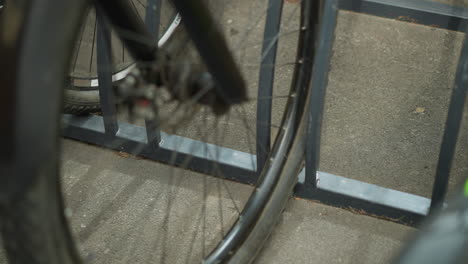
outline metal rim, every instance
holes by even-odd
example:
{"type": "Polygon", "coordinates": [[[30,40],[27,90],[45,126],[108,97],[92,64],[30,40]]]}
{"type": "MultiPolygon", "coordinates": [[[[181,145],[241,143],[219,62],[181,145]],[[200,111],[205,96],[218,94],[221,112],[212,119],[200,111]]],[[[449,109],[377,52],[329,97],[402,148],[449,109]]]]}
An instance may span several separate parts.
{"type": "MultiPolygon", "coordinates": [[[[286,106],[280,128],[282,128],[276,138],[268,159],[261,173],[256,189],[251,195],[238,219],[231,228],[220,243],[205,259],[204,263],[223,263],[231,258],[242,243],[247,240],[257,221],[261,216],[273,193],[280,184],[280,178],[287,169],[288,155],[292,151],[296,137],[300,137],[299,133],[305,119],[306,110],[308,103],[308,84],[310,81],[314,52],[313,46],[315,39],[315,28],[311,22],[313,20],[314,12],[319,12],[321,9],[311,5],[311,1],[302,1],[301,6],[301,15],[300,32],[297,45],[297,56],[296,61],[301,61],[301,63],[296,63],[291,84],[290,97],[286,106]]],[[[302,159],[304,155],[299,155],[302,159]]]]}

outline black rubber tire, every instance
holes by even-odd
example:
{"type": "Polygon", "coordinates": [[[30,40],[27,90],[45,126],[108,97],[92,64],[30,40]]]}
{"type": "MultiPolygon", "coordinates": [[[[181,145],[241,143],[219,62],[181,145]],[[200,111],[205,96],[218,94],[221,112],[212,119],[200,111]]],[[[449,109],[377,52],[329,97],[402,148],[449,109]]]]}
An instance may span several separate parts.
{"type": "MultiPolygon", "coordinates": [[[[100,105],[99,92],[98,87],[91,89],[87,88],[75,87],[66,86],[65,90],[63,112],[69,114],[81,115],[100,111],[100,105]]],[[[3,8],[6,0],[0,0],[0,15],[2,14],[3,8]]]]}
{"type": "Polygon", "coordinates": [[[76,31],[87,1],[35,0],[36,1],[16,0],[9,1],[0,20],[0,25],[8,25],[11,34],[7,39],[3,33],[0,38],[0,54],[4,63],[13,69],[8,75],[0,76],[0,83],[4,88],[13,91],[12,103],[18,111],[14,112],[14,127],[15,135],[11,140],[16,150],[8,157],[2,156],[0,163],[2,178],[2,192],[10,195],[0,195],[0,228],[9,263],[67,264],[72,263],[81,263],[65,218],[58,174],[59,154],[59,134],[62,93],[64,80],[60,80],[58,76],[65,77],[69,62],[65,59],[69,57],[76,31]],[[59,42],[57,32],[61,32],[59,42]]]}
{"type": "MultiPolygon", "coordinates": [[[[27,184],[18,190],[18,195],[3,204],[0,208],[2,220],[2,234],[10,263],[38,263],[57,264],[80,263],[79,257],[73,243],[64,215],[63,202],[61,198],[58,173],[58,142],[60,93],[63,89],[56,76],[66,76],[64,71],[69,63],[67,54],[71,54],[73,38],[85,8],[86,1],[39,0],[33,1],[17,0],[14,5],[26,19],[16,33],[21,36],[16,44],[23,48],[19,52],[21,59],[18,63],[18,79],[25,80],[17,82],[13,88],[23,94],[38,95],[34,100],[19,96],[20,100],[28,100],[33,105],[26,105],[24,112],[17,113],[14,120],[20,120],[18,130],[32,146],[36,145],[39,157],[26,152],[23,160],[18,161],[19,167],[8,176],[14,183],[22,165],[34,166],[25,175],[27,184]],[[50,60],[49,68],[36,67],[46,59],[50,60]],[[48,100],[51,102],[46,107],[38,111],[36,106],[48,100]],[[27,163],[30,156],[39,158],[41,162],[27,163]],[[56,78],[41,79],[47,72],[56,78]],[[42,53],[30,53],[38,48],[32,45],[37,45],[42,53]],[[35,128],[34,133],[24,128],[35,128]],[[58,25],[55,21],[68,21],[58,25]],[[31,85],[38,79],[37,85],[31,85]]],[[[302,166],[308,120],[307,110],[310,104],[309,87],[313,57],[313,50],[315,35],[315,20],[303,11],[301,15],[301,22],[302,33],[297,55],[304,61],[296,68],[291,92],[298,96],[291,96],[282,123],[283,130],[279,132],[272,149],[272,153],[264,169],[258,185],[236,224],[231,231],[238,225],[247,228],[239,243],[222,258],[210,257],[206,263],[251,263],[271,232],[292,192],[297,179],[297,175],[302,166]],[[258,195],[266,198],[265,203],[259,203],[258,195]],[[255,221],[244,223],[249,217],[255,221]]],[[[303,10],[312,9],[312,1],[303,1],[303,10]]]]}
{"type": "Polygon", "coordinates": [[[100,107],[99,88],[93,89],[80,89],[78,86],[73,89],[65,88],[64,91],[64,107],[63,112],[69,114],[80,115],[87,114],[100,111],[100,107]]]}
{"type": "Polygon", "coordinates": [[[11,203],[5,208],[1,208],[2,224],[1,231],[3,236],[4,246],[10,263],[80,263],[80,257],[77,252],[65,218],[63,212],[63,206],[58,173],[54,165],[44,170],[44,175],[40,175],[35,183],[23,196],[11,203]]]}

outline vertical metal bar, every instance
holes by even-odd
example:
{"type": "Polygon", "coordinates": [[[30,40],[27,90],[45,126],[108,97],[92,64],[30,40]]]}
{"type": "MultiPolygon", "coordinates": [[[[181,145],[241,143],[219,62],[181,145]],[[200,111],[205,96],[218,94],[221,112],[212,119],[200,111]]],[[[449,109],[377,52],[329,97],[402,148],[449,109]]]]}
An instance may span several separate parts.
{"type": "Polygon", "coordinates": [[[450,171],[453,160],[462,119],[463,113],[468,87],[468,37],[466,34],[463,44],[456,75],[448,112],[445,128],[440,150],[435,179],[433,187],[431,205],[431,210],[438,206],[443,200],[447,190],[450,171]]]}
{"type": "Polygon", "coordinates": [[[317,174],[320,156],[320,141],[323,112],[326,88],[328,83],[328,75],[333,43],[338,11],[338,0],[325,0],[324,10],[322,18],[322,23],[317,44],[317,53],[315,58],[312,76],[310,97],[311,95],[311,104],[309,116],[306,156],[306,167],[305,184],[315,188],[317,181],[317,174]]]}
{"type": "Polygon", "coordinates": [[[276,55],[277,51],[279,31],[280,27],[283,3],[283,0],[270,0],[268,6],[264,35],[260,68],[257,107],[256,139],[257,169],[259,173],[266,162],[271,146],[271,129],[270,125],[271,121],[272,97],[274,79],[276,55]]]}
{"type": "Polygon", "coordinates": [[[99,88],[99,93],[101,109],[104,121],[105,131],[107,135],[115,136],[118,130],[118,126],[116,118],[116,110],[114,97],[112,83],[112,70],[111,43],[110,32],[102,13],[98,7],[96,9],[96,19],[98,20],[97,31],[97,65],[99,88]]]}
{"type": "MultiPolygon", "coordinates": [[[[145,23],[149,31],[153,36],[155,40],[159,40],[159,31],[161,8],[161,0],[148,0],[147,3],[145,15],[145,23]]],[[[161,139],[160,131],[158,123],[154,120],[145,120],[145,124],[147,139],[148,144],[153,144],[156,146],[158,146],[161,139]]]]}
{"type": "Polygon", "coordinates": [[[105,14],[109,21],[114,27],[116,32],[124,43],[127,49],[131,53],[132,57],[141,61],[154,61],[156,56],[157,41],[153,39],[152,35],[148,31],[142,20],[134,8],[133,9],[130,0],[101,0],[97,1],[93,1],[96,3],[96,9],[105,10],[105,14]],[[138,39],[134,39],[136,35],[138,39]]]}
{"type": "Polygon", "coordinates": [[[161,0],[148,0],[145,12],[145,24],[148,30],[153,36],[155,40],[157,40],[159,36],[160,15],[161,13],[161,0]]]}

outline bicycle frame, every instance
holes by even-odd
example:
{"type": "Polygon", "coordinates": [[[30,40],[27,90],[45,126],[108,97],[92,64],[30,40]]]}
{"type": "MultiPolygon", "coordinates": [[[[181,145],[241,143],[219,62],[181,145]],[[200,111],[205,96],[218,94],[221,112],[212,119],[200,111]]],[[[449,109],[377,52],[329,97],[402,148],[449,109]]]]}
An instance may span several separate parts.
{"type": "MultiPolygon", "coordinates": [[[[195,45],[208,69],[213,76],[217,84],[217,91],[226,103],[231,104],[239,103],[246,100],[245,84],[224,39],[206,5],[203,1],[172,0],[173,5],[180,14],[183,22],[188,33],[195,45]]],[[[95,0],[96,6],[108,19],[112,25],[116,28],[117,33],[135,59],[143,61],[156,61],[156,56],[157,42],[154,38],[147,30],[145,26],[134,10],[130,7],[129,0],[95,0]],[[125,33],[142,35],[144,39],[152,40],[153,46],[146,43],[139,42],[134,39],[126,38],[125,33]]]]}

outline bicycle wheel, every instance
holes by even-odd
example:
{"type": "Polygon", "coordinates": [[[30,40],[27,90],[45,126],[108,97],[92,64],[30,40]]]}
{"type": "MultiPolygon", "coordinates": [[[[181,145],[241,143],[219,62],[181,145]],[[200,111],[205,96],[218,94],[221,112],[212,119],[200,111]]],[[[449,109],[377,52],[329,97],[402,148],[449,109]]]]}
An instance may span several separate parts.
{"type": "MultiPolygon", "coordinates": [[[[64,108],[64,112],[70,114],[85,114],[93,112],[97,112],[100,110],[99,97],[99,91],[96,62],[97,42],[96,34],[97,28],[97,21],[94,9],[85,14],[86,18],[80,30],[80,34],[77,40],[70,71],[68,79],[70,83],[65,87],[64,108]]],[[[164,44],[175,33],[180,21],[180,17],[176,15],[173,8],[164,0],[161,6],[156,7],[164,10],[159,17],[152,17],[160,24],[154,33],[161,32],[158,44],[160,46],[164,44]]],[[[134,65],[133,61],[118,38],[114,34],[113,39],[115,46],[113,53],[113,75],[112,79],[115,83],[124,78],[134,65]]],[[[142,20],[149,8],[146,0],[131,0],[132,7],[142,20]]],[[[0,13],[1,15],[5,0],[0,1],[0,13]]]]}
{"type": "MultiPolygon", "coordinates": [[[[69,75],[69,80],[70,84],[65,88],[64,107],[64,112],[71,114],[83,114],[100,111],[99,96],[99,87],[97,73],[97,65],[96,60],[97,54],[97,20],[95,10],[91,8],[85,16],[86,17],[80,30],[80,34],[77,38],[76,44],[69,75]]],[[[162,6],[156,6],[157,9],[161,8],[163,10],[159,16],[154,15],[152,18],[154,22],[159,24],[159,28],[153,28],[153,33],[159,36],[158,46],[165,44],[168,39],[175,33],[180,21],[180,17],[176,15],[175,11],[168,3],[168,1],[157,1],[162,6]]],[[[113,72],[112,81],[117,82],[125,77],[134,66],[134,62],[122,43],[114,33],[112,39],[114,46],[112,54],[112,59],[113,63],[112,68],[113,72]]],[[[149,8],[146,0],[131,0],[131,5],[143,22],[149,8]]]]}
{"type": "MultiPolygon", "coordinates": [[[[79,254],[73,245],[72,237],[66,223],[65,209],[61,196],[58,168],[58,137],[60,95],[63,85],[57,78],[43,78],[49,76],[66,76],[66,69],[72,59],[73,43],[86,10],[86,2],[49,0],[26,1],[18,0],[13,5],[13,10],[19,10],[22,15],[6,12],[9,21],[14,21],[18,23],[14,40],[1,40],[0,52],[2,56],[13,48],[18,57],[5,57],[9,63],[16,65],[13,75],[2,75],[0,82],[16,90],[17,109],[14,127],[17,132],[13,143],[16,149],[15,164],[9,175],[11,198],[1,204],[2,232],[9,260],[13,263],[79,263],[79,254]],[[51,103],[45,107],[39,107],[38,98],[51,103]],[[29,149],[37,150],[33,158],[27,154],[29,149]],[[49,67],[35,67],[47,60],[49,67]],[[68,21],[58,25],[56,21],[68,21]],[[18,19],[27,16],[27,21],[18,19]],[[18,45],[9,45],[12,41],[18,45]]],[[[229,198],[235,208],[228,221],[221,221],[219,228],[211,226],[210,241],[202,241],[198,252],[194,254],[195,246],[190,245],[186,248],[159,254],[158,261],[171,263],[204,261],[204,263],[251,263],[271,232],[292,192],[299,171],[302,165],[309,98],[309,86],[314,50],[316,28],[319,14],[319,1],[304,1],[284,6],[286,13],[281,24],[285,30],[272,37],[273,42],[283,36],[294,39],[296,56],[292,61],[290,52],[280,53],[285,60],[279,63],[279,74],[290,75],[290,86],[277,81],[279,93],[266,98],[255,98],[242,106],[233,106],[225,121],[215,116],[201,114],[192,109],[183,111],[184,116],[177,123],[183,123],[187,114],[204,135],[213,131],[207,124],[211,117],[222,132],[227,132],[229,123],[244,124],[247,135],[244,139],[231,141],[228,145],[240,145],[245,140],[247,152],[253,153],[251,139],[254,135],[249,116],[242,113],[251,111],[257,101],[274,99],[279,111],[273,113],[273,122],[259,125],[272,126],[278,130],[272,131],[274,142],[264,165],[259,164],[260,176],[253,187],[240,199],[244,205],[238,205],[234,199],[229,198]],[[181,257],[182,251],[187,252],[187,256],[181,257]],[[274,124],[274,120],[281,121],[279,125],[274,124]]],[[[254,32],[263,33],[259,25],[267,12],[276,4],[282,5],[282,1],[260,2],[248,1],[244,10],[254,16],[243,34],[233,27],[224,28],[239,44],[232,48],[248,80],[253,68],[259,69],[265,53],[260,52],[259,61],[252,63],[243,61],[250,51],[238,49],[250,45],[246,38],[254,32]]],[[[212,203],[207,188],[205,184],[201,188],[203,196],[199,206],[190,202],[182,201],[189,213],[191,207],[198,207],[200,214],[205,213],[212,203]]],[[[161,222],[152,226],[164,228],[161,240],[170,241],[172,237],[167,232],[174,229],[170,212],[164,212],[161,222]]],[[[228,212],[224,209],[219,209],[202,217],[194,217],[195,229],[205,229],[206,223],[201,220],[210,217],[226,218],[228,212]],[[195,223],[201,221],[201,227],[195,223]]],[[[202,182],[213,181],[215,186],[225,186],[229,184],[218,178],[204,177],[202,182]]],[[[167,111],[166,116],[174,118],[169,105],[160,112],[167,111]]],[[[194,127],[171,132],[182,134],[191,131],[194,127]]],[[[196,232],[187,236],[195,239],[201,236],[196,232]]],[[[170,205],[175,198],[169,195],[166,202],[170,205]]],[[[268,52],[272,40],[263,44],[268,52]]],[[[130,241],[128,233],[118,239],[130,241]]],[[[256,86],[251,86],[249,93],[255,93],[256,86]]],[[[236,195],[226,189],[225,196],[236,195]]],[[[228,25],[236,22],[222,18],[228,25]]],[[[114,259],[112,263],[117,263],[123,259],[114,259]]],[[[184,227],[172,233],[182,232],[184,227]]],[[[218,169],[214,163],[213,171],[218,169]]],[[[271,63],[263,66],[272,67],[271,63]]],[[[217,158],[220,153],[213,153],[217,158]]],[[[140,262],[133,259],[127,261],[140,262]]],[[[204,137],[205,141],[212,140],[204,137]]]]}

